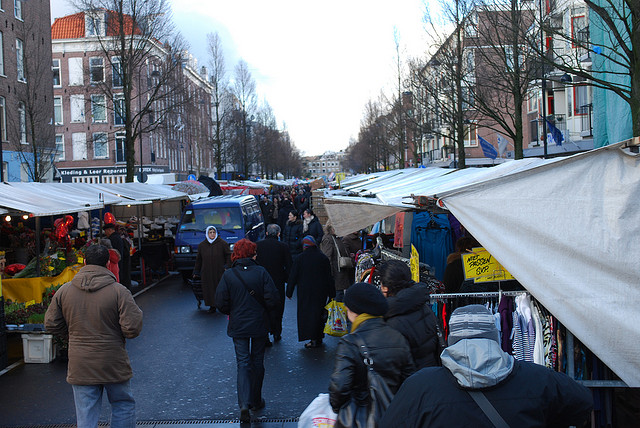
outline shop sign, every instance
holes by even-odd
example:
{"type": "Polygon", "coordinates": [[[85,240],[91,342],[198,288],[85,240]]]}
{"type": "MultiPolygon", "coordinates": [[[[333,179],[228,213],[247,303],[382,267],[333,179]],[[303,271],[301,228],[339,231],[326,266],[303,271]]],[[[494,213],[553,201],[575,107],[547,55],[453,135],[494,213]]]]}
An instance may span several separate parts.
{"type": "Polygon", "coordinates": [[[464,267],[465,279],[474,279],[474,282],[484,282],[510,280],[515,279],[490,253],[480,246],[479,248],[473,248],[471,253],[463,254],[462,257],[464,267]]]}

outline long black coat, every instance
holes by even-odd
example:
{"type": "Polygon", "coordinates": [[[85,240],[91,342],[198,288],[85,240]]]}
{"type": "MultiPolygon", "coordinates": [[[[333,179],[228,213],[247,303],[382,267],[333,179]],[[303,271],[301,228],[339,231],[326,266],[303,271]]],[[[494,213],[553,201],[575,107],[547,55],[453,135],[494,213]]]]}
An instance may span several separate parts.
{"type": "Polygon", "coordinates": [[[374,318],[362,322],[355,332],[343,337],[338,344],[335,363],[329,386],[330,404],[335,412],[352,399],[356,400],[358,404],[368,403],[369,395],[367,369],[363,361],[359,346],[352,335],[357,334],[366,345],[373,363],[373,368],[382,378],[394,394],[400,387],[403,381],[416,370],[410,354],[408,345],[403,336],[391,327],[387,326],[381,318],[374,318]]]}
{"type": "Polygon", "coordinates": [[[286,291],[287,297],[291,298],[297,286],[297,313],[298,335],[299,341],[308,340],[318,340],[323,337],[325,304],[329,298],[335,296],[335,291],[331,274],[331,268],[328,258],[316,247],[310,247],[294,260],[286,291]]]}
{"type": "Polygon", "coordinates": [[[291,255],[296,255],[302,253],[302,238],[303,240],[302,231],[303,227],[302,222],[298,219],[294,222],[287,221],[284,230],[283,237],[283,241],[288,247],[291,255]]]}
{"type": "Polygon", "coordinates": [[[280,308],[280,297],[271,277],[266,270],[251,259],[241,259],[234,262],[233,267],[224,272],[216,291],[216,305],[220,312],[229,315],[229,319],[227,332],[228,336],[238,338],[267,337],[269,320],[280,308]],[[256,296],[263,296],[265,307],[257,299],[249,293],[234,271],[238,272],[247,285],[249,289],[255,291],[256,296]]]}
{"type": "Polygon", "coordinates": [[[201,276],[202,283],[203,299],[206,306],[215,306],[216,289],[225,269],[231,265],[231,258],[230,260],[231,251],[228,243],[219,237],[211,244],[206,239],[199,244],[194,269],[194,274],[201,276]]]}
{"type": "MultiPolygon", "coordinates": [[[[279,241],[274,237],[267,236],[266,239],[257,242],[257,255],[256,262],[265,268],[272,278],[280,296],[281,309],[284,310],[285,290],[285,284],[289,275],[292,263],[292,258],[288,246],[284,243],[279,241]]],[[[271,326],[272,333],[279,334],[281,330],[282,311],[276,319],[272,319],[271,326]]]]}
{"type": "Polygon", "coordinates": [[[424,284],[419,283],[399,291],[396,296],[388,297],[389,309],[385,317],[387,324],[401,333],[407,339],[417,369],[439,365],[439,355],[441,351],[437,334],[437,322],[435,314],[427,304],[429,297],[429,288],[424,284]]]}

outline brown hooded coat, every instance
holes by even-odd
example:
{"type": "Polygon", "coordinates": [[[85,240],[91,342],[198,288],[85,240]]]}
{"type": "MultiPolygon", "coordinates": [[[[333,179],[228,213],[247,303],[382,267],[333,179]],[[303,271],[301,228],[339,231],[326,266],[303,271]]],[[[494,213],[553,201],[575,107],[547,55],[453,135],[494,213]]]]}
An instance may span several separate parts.
{"type": "Polygon", "coordinates": [[[46,331],[57,334],[69,334],[68,368],[67,383],[79,385],[90,385],[110,383],[119,383],[129,380],[133,375],[129,359],[125,347],[125,339],[137,338],[142,328],[143,313],[135,302],[131,293],[127,288],[116,282],[114,274],[105,267],[94,265],[87,265],[82,268],[71,281],[63,285],[55,294],[45,316],[46,331]]]}

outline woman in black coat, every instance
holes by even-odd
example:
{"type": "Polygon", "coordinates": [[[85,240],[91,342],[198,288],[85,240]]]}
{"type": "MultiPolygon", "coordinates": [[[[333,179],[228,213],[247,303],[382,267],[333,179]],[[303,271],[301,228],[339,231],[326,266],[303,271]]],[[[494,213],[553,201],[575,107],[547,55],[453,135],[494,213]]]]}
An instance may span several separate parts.
{"type": "Polygon", "coordinates": [[[225,271],[216,290],[215,301],[220,312],[229,315],[227,334],[233,339],[237,363],[237,390],[241,422],[250,422],[250,410],[260,410],[266,406],[261,394],[265,370],[263,362],[265,347],[268,340],[269,322],[279,310],[280,300],[277,290],[269,273],[255,262],[257,245],[245,238],[236,243],[231,257],[233,266],[225,271]]]}
{"type": "Polygon", "coordinates": [[[336,413],[351,400],[355,400],[358,405],[366,405],[369,401],[369,390],[367,368],[364,363],[357,337],[364,343],[373,362],[373,369],[384,381],[391,391],[395,394],[406,378],[414,372],[415,368],[406,339],[398,332],[384,323],[383,316],[387,311],[388,304],[381,292],[373,285],[365,283],[356,283],[346,290],[344,301],[347,311],[347,316],[352,324],[351,333],[343,337],[338,344],[334,369],[330,379],[329,398],[331,406],[336,413]]]}
{"type": "Polygon", "coordinates": [[[321,346],[323,337],[325,306],[329,298],[335,297],[335,291],[331,274],[331,267],[328,258],[319,250],[313,237],[307,235],[303,240],[303,253],[294,260],[286,291],[287,298],[292,298],[294,290],[297,286],[297,313],[298,341],[310,340],[304,347],[313,348],[321,346]]]}
{"type": "Polygon", "coordinates": [[[424,284],[411,281],[411,271],[407,264],[398,260],[388,260],[382,264],[378,270],[381,280],[381,291],[387,298],[389,308],[385,315],[387,324],[402,334],[408,341],[413,359],[418,370],[427,367],[440,365],[440,354],[442,350],[439,344],[436,316],[428,305],[429,299],[429,288],[424,284]]]}
{"type": "Polygon", "coordinates": [[[302,251],[302,239],[304,235],[302,231],[303,227],[302,222],[298,217],[298,212],[292,209],[288,214],[288,219],[284,228],[283,242],[288,246],[291,256],[298,256],[302,251]]]}
{"type": "Polygon", "coordinates": [[[305,236],[309,235],[313,237],[317,243],[320,243],[324,234],[322,226],[318,219],[310,209],[305,209],[303,212],[303,235],[305,236]]]}

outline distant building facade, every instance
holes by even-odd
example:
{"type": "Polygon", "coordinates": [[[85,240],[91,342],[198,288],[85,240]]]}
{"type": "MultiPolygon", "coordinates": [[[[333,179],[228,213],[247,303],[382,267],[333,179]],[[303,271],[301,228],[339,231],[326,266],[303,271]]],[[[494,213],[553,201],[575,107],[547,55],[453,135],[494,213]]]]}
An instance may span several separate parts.
{"type": "Polygon", "coordinates": [[[329,176],[333,173],[334,175],[345,171],[346,153],[342,150],[338,152],[328,151],[321,155],[317,156],[307,156],[302,158],[303,170],[303,175],[308,176],[312,178],[316,178],[324,176],[329,176]]]}

